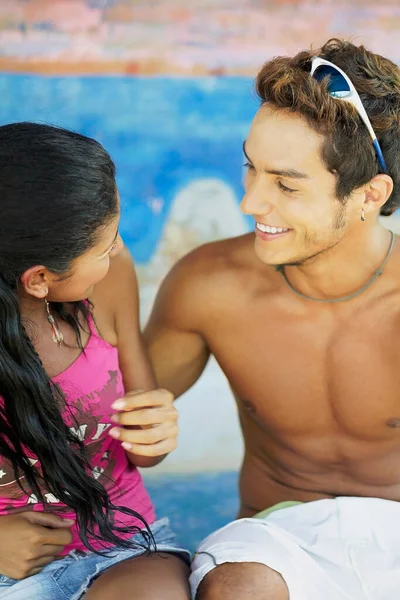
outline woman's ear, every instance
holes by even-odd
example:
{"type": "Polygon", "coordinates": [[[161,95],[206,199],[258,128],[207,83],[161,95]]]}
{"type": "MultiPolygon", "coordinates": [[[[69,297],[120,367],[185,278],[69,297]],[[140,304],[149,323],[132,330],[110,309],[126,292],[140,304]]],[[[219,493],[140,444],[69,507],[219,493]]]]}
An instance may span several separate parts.
{"type": "Polygon", "coordinates": [[[49,273],[45,266],[32,266],[22,274],[20,278],[20,282],[25,293],[39,299],[44,299],[48,294],[50,282],[49,273]]]}

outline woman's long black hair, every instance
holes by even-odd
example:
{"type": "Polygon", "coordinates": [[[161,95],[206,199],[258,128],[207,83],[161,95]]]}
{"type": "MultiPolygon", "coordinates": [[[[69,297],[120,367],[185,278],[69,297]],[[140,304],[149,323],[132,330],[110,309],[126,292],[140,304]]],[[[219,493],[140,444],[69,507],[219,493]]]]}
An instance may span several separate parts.
{"type": "MultiPolygon", "coordinates": [[[[119,527],[115,525],[114,516],[116,509],[143,522],[143,543],[148,549],[152,537],[145,520],[133,510],[112,505],[104,487],[91,476],[83,445],[63,421],[62,414],[66,404],[63,393],[48,377],[21,319],[18,288],[21,275],[33,265],[44,265],[51,271],[62,275],[68,272],[72,262],[95,244],[99,230],[114,218],[118,211],[114,163],[103,147],[93,139],[59,128],[33,123],[16,123],[0,127],[0,398],[0,455],[12,463],[16,479],[25,477],[24,492],[33,493],[44,504],[43,491],[49,492],[75,512],[81,540],[91,551],[93,538],[124,547],[132,547],[132,542],[121,539],[121,533],[137,534],[141,530],[137,527],[119,527]],[[33,453],[40,462],[42,474],[28,460],[27,454],[33,453]]],[[[87,321],[89,308],[84,302],[74,302],[68,309],[60,303],[52,308],[75,329],[80,347],[79,320],[87,321]]]]}

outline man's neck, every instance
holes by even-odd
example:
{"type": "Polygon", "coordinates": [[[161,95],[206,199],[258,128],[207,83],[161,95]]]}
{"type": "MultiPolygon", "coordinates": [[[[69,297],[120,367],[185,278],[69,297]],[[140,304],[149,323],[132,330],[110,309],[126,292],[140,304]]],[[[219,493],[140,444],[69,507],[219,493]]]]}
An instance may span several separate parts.
{"type": "Polygon", "coordinates": [[[336,245],[302,265],[285,267],[285,273],[292,286],[300,293],[309,297],[329,300],[349,295],[364,286],[382,264],[388,252],[391,233],[378,223],[371,227],[359,228],[357,232],[352,231],[349,235],[343,237],[336,245]]]}

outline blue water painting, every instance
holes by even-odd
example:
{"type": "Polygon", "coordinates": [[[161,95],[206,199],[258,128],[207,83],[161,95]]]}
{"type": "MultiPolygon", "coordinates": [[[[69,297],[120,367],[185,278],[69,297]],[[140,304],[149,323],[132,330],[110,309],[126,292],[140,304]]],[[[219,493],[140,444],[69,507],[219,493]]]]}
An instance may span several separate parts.
{"type": "Polygon", "coordinates": [[[241,147],[258,104],[251,79],[243,77],[168,78],[116,77],[46,77],[33,75],[0,74],[0,124],[28,119],[71,128],[99,140],[111,154],[117,165],[118,181],[123,206],[122,235],[138,263],[147,263],[151,258],[162,235],[174,196],[191,181],[200,178],[215,178],[229,185],[238,203],[242,194],[243,159],[241,147]]]}

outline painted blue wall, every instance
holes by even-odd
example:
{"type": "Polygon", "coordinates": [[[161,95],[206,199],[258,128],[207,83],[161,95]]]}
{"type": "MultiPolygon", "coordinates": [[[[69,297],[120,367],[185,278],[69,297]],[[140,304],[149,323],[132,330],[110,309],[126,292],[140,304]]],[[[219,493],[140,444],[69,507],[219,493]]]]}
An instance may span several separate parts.
{"type": "Polygon", "coordinates": [[[241,196],[242,176],[242,157],[241,146],[257,106],[251,79],[230,77],[223,78],[187,78],[71,77],[44,77],[32,75],[15,75],[1,74],[0,79],[0,123],[25,120],[41,121],[74,129],[99,140],[111,154],[117,165],[118,183],[124,209],[121,230],[126,243],[139,263],[147,263],[155,251],[163,230],[173,199],[179,190],[191,181],[200,177],[215,177],[229,184],[238,200],[241,196]]]}

